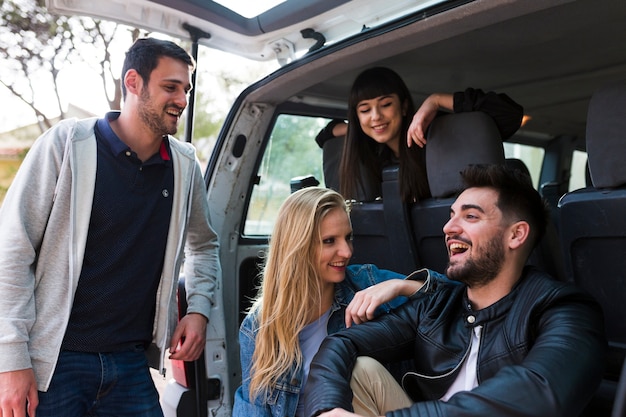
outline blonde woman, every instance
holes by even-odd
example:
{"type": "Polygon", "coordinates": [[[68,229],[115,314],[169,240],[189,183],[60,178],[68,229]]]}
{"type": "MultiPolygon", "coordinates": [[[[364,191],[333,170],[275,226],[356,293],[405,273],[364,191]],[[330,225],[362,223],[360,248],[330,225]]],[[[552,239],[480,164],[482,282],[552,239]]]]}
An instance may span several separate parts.
{"type": "Polygon", "coordinates": [[[389,271],[380,270],[373,265],[348,265],[352,252],[352,230],[344,198],[334,190],[309,186],[290,195],[281,206],[271,239],[263,272],[261,289],[251,309],[240,328],[240,339],[242,374],[242,385],[235,394],[233,417],[252,417],[269,416],[292,417],[301,415],[300,395],[306,382],[309,364],[326,335],[370,319],[401,304],[421,287],[421,281],[405,280],[403,275],[389,271]]]}

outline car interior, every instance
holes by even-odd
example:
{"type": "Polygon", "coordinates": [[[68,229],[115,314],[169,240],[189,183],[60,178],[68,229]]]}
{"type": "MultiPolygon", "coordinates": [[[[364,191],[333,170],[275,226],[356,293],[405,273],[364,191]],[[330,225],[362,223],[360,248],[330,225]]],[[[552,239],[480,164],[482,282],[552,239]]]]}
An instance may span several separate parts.
{"type": "MultiPolygon", "coordinates": [[[[626,82],[604,86],[593,95],[589,105],[586,133],[586,144],[591,182],[590,186],[567,193],[560,199],[557,209],[561,233],[561,242],[565,260],[566,276],[594,296],[604,309],[609,349],[607,360],[607,379],[618,380],[624,359],[624,346],[626,342],[626,326],[624,321],[613,319],[626,315],[626,309],[623,300],[623,290],[626,279],[623,271],[626,266],[622,247],[626,239],[626,220],[623,215],[626,209],[626,171],[621,160],[626,148],[623,132],[626,122],[621,111],[626,101],[626,82]]],[[[623,391],[614,398],[624,398],[623,391]]],[[[598,395],[607,395],[602,390],[598,395]]],[[[606,383],[601,389],[608,388],[606,383]]]]}
{"type": "Polygon", "coordinates": [[[427,155],[428,176],[433,198],[403,205],[397,191],[397,167],[388,168],[383,175],[383,196],[379,201],[354,203],[351,210],[354,233],[354,263],[369,262],[406,273],[423,266],[442,271],[447,261],[442,232],[458,181],[456,174],[468,163],[491,162],[506,163],[525,170],[532,168],[538,189],[552,208],[552,223],[530,261],[551,273],[556,279],[574,282],[591,292],[604,306],[610,344],[605,380],[585,414],[590,416],[611,415],[616,392],[626,351],[626,331],[621,320],[614,319],[624,315],[624,242],[626,231],[623,214],[624,185],[623,166],[613,166],[612,160],[620,159],[624,152],[623,99],[619,93],[626,78],[626,25],[626,5],[606,1],[603,7],[586,0],[571,2],[549,2],[551,7],[515,12],[515,5],[509,7],[501,21],[493,22],[496,6],[482,2],[468,2],[463,6],[472,17],[471,24],[435,13],[425,18],[420,29],[377,34],[379,41],[368,44],[366,52],[357,45],[306,63],[316,69],[296,68],[290,72],[307,71],[306,81],[300,76],[297,90],[288,86],[290,75],[271,91],[252,91],[253,100],[281,102],[281,111],[345,119],[347,95],[352,81],[361,70],[374,66],[389,66],[403,77],[418,104],[432,92],[454,92],[470,86],[505,93],[524,106],[528,119],[522,127],[508,142],[543,149],[540,165],[504,154],[502,141],[487,120],[478,120],[482,114],[457,114],[437,118],[431,127],[427,155]],[[575,152],[589,156],[589,164],[572,165],[575,152]],[[380,39],[395,36],[395,41],[380,39]]]}

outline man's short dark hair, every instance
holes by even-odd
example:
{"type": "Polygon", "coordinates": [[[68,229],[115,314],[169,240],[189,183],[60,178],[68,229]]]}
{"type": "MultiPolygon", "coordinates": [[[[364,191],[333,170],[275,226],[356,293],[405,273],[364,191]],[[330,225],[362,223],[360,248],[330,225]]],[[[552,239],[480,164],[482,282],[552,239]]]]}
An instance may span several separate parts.
{"type": "Polygon", "coordinates": [[[122,87],[123,99],[125,99],[127,91],[123,81],[127,71],[131,69],[135,69],[142,79],[145,84],[149,83],[150,74],[157,67],[159,58],[164,56],[176,59],[186,63],[193,71],[195,68],[195,61],[188,53],[174,42],[152,38],[141,38],[136,40],[126,53],[122,71],[122,87]]]}
{"type": "Polygon", "coordinates": [[[514,221],[524,220],[530,225],[530,235],[534,246],[539,242],[545,233],[549,217],[549,207],[534,187],[530,176],[520,170],[497,164],[489,165],[469,165],[461,174],[466,188],[481,187],[493,188],[498,194],[497,206],[503,214],[504,218],[514,221]]]}

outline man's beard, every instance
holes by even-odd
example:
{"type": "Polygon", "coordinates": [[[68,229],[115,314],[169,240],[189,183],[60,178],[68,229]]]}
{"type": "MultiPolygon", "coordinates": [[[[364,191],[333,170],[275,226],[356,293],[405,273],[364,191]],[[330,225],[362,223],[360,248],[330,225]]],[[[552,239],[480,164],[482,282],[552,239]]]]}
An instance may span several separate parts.
{"type": "Polygon", "coordinates": [[[152,132],[159,135],[175,134],[177,131],[177,125],[170,126],[153,106],[151,102],[151,97],[146,86],[140,94],[140,104],[138,110],[138,114],[141,119],[152,132]]]}
{"type": "Polygon", "coordinates": [[[502,235],[500,234],[489,241],[486,246],[479,254],[468,259],[462,267],[451,267],[449,262],[446,273],[449,278],[466,284],[470,288],[484,286],[493,280],[501,270],[504,262],[504,250],[502,244],[502,235]]]}

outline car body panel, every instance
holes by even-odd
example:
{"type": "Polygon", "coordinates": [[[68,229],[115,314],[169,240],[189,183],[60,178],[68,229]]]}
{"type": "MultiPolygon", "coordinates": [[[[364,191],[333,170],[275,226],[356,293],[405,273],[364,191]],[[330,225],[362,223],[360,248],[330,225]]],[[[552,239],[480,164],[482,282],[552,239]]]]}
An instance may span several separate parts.
{"type": "Polygon", "coordinates": [[[427,8],[445,0],[398,0],[391,2],[384,0],[288,0],[252,18],[246,18],[213,1],[175,0],[112,0],[105,2],[95,2],[88,0],[47,0],[48,8],[53,12],[85,15],[112,20],[185,39],[190,39],[190,33],[185,29],[185,25],[190,25],[206,35],[199,39],[200,43],[210,47],[258,60],[276,59],[285,64],[317,44],[316,39],[303,37],[301,30],[310,29],[324,34],[325,42],[332,42],[358,33],[365,27],[373,27],[415,11],[427,8]]]}

